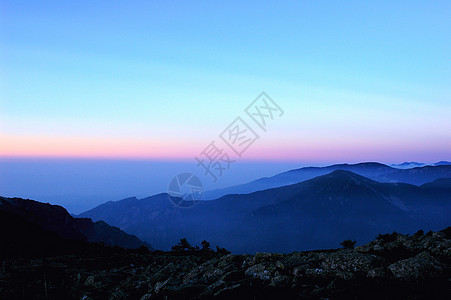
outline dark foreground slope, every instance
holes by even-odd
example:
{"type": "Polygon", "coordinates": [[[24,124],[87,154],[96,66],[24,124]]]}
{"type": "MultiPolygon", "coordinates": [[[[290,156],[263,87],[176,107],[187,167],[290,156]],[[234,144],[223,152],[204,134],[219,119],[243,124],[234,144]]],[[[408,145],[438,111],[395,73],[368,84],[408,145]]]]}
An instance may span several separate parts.
{"type": "Polygon", "coordinates": [[[54,256],[43,259],[11,259],[0,261],[0,299],[211,299],[344,299],[400,299],[444,299],[449,297],[451,251],[450,228],[441,232],[418,233],[412,236],[393,234],[381,235],[371,243],[352,250],[338,250],[299,252],[288,254],[260,253],[253,255],[221,255],[196,251],[184,253],[133,251],[116,251],[54,256]]]}
{"type": "Polygon", "coordinates": [[[54,246],[59,245],[64,246],[61,240],[69,240],[75,245],[77,241],[86,242],[95,242],[104,244],[110,246],[118,246],[126,248],[138,248],[142,246],[150,247],[149,243],[143,242],[136,237],[125,232],[102,221],[94,222],[88,218],[73,218],[64,208],[60,206],[43,203],[36,201],[17,198],[8,198],[0,197],[0,233],[2,238],[2,242],[0,246],[0,252],[6,254],[14,254],[14,251],[23,251],[24,247],[31,247],[38,251],[50,251],[51,249],[45,249],[45,243],[41,240],[47,240],[47,244],[51,242],[54,246]],[[16,245],[15,250],[11,249],[12,245],[16,245]]]}
{"type": "Polygon", "coordinates": [[[413,233],[420,229],[437,230],[450,226],[451,198],[451,182],[444,180],[421,187],[407,184],[391,183],[380,183],[347,171],[338,170],[329,174],[296,184],[248,194],[225,196],[217,200],[203,201],[190,209],[179,209],[173,205],[165,193],[144,199],[131,198],[120,201],[105,203],[81,215],[96,220],[103,220],[149,242],[157,249],[167,250],[180,239],[185,238],[197,244],[206,239],[214,245],[221,245],[235,253],[252,253],[263,251],[283,253],[299,250],[325,249],[333,247],[345,239],[357,240],[359,244],[369,242],[378,232],[394,232],[413,233]]]}

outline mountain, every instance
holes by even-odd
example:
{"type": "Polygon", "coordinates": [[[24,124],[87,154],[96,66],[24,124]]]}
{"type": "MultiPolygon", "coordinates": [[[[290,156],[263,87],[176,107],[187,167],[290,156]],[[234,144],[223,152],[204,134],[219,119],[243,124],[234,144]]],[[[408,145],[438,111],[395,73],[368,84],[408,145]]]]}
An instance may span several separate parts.
{"type": "Polygon", "coordinates": [[[395,168],[402,169],[408,169],[416,167],[422,167],[426,165],[427,164],[415,162],[403,162],[405,163],[397,164],[393,164],[390,166],[395,168]]]}
{"type": "Polygon", "coordinates": [[[118,246],[126,248],[137,248],[143,246],[150,247],[149,244],[140,240],[135,236],[126,233],[118,228],[109,225],[102,221],[94,222],[90,219],[86,218],[81,219],[72,217],[63,207],[20,198],[8,198],[0,197],[0,211],[3,217],[13,221],[20,227],[16,227],[5,224],[6,228],[2,228],[2,230],[7,230],[10,236],[14,237],[16,228],[18,231],[16,239],[22,239],[19,228],[34,227],[42,236],[47,236],[55,234],[60,238],[67,240],[90,242],[98,242],[110,246],[118,246]]]}
{"type": "Polygon", "coordinates": [[[432,182],[424,184],[421,186],[423,189],[440,190],[451,193],[451,178],[441,178],[432,182]]]}
{"type": "Polygon", "coordinates": [[[451,162],[445,161],[441,161],[436,163],[435,162],[434,166],[449,165],[451,165],[451,162]]]}
{"type": "Polygon", "coordinates": [[[401,169],[391,173],[383,174],[373,177],[376,180],[382,182],[399,182],[420,185],[442,178],[451,178],[451,165],[440,165],[438,166],[430,166],[418,167],[410,169],[401,169]]]}
{"type": "Polygon", "coordinates": [[[346,170],[370,178],[396,171],[397,169],[390,167],[386,165],[374,162],[366,162],[368,163],[348,164],[339,164],[323,167],[304,167],[277,174],[271,177],[264,177],[248,183],[205,192],[204,192],[201,199],[208,200],[215,199],[228,194],[245,194],[272,188],[284,186],[297,183],[314,178],[315,177],[328,174],[336,170],[346,170]]]}
{"type": "Polygon", "coordinates": [[[349,164],[338,164],[325,167],[306,167],[292,170],[269,177],[265,177],[248,183],[210,191],[203,192],[202,199],[207,200],[216,199],[228,194],[244,194],[293,184],[319,176],[328,174],[336,170],[341,170],[350,171],[359,175],[381,182],[400,182],[420,185],[439,178],[451,178],[451,166],[427,166],[420,168],[402,170],[378,163],[372,162],[367,163],[349,164]]]}
{"type": "Polygon", "coordinates": [[[415,162],[406,162],[399,164],[393,164],[390,166],[396,168],[401,169],[409,169],[417,167],[432,166],[451,165],[451,162],[445,161],[441,161],[436,163],[430,164],[421,163],[415,162]]]}
{"type": "Polygon", "coordinates": [[[420,187],[414,185],[397,183],[380,183],[348,171],[337,171],[295,184],[247,194],[234,194],[224,196],[216,200],[202,201],[192,208],[182,209],[173,206],[167,194],[161,194],[143,199],[130,198],[120,201],[106,203],[80,215],[95,220],[103,220],[152,243],[156,249],[168,249],[184,237],[198,245],[204,239],[214,245],[221,245],[237,253],[253,253],[257,251],[284,252],[322,248],[332,248],[345,239],[352,239],[362,243],[371,240],[377,233],[394,231],[413,232],[419,229],[438,229],[449,225],[449,214],[451,206],[451,195],[448,190],[433,184],[420,187]]]}

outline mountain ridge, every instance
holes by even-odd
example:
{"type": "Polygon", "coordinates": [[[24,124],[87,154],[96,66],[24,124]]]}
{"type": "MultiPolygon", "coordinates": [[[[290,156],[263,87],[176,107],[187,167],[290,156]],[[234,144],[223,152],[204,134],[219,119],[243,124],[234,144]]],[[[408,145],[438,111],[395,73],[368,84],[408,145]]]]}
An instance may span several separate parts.
{"type": "Polygon", "coordinates": [[[93,222],[90,218],[75,218],[70,215],[64,207],[47,203],[44,203],[29,199],[0,197],[0,212],[19,217],[25,221],[40,227],[46,231],[53,232],[65,239],[105,244],[109,246],[120,246],[126,248],[137,248],[142,246],[151,247],[147,242],[143,242],[136,237],[125,232],[116,227],[108,225],[106,222],[102,221],[93,222]]]}
{"type": "Polygon", "coordinates": [[[364,162],[366,163],[348,164],[339,164],[323,167],[306,167],[295,169],[280,173],[270,177],[263,177],[247,183],[204,192],[202,196],[202,200],[212,200],[228,194],[244,194],[266,189],[289,185],[314,178],[314,177],[324,175],[336,170],[347,170],[374,180],[384,182],[400,182],[420,185],[434,180],[440,178],[447,177],[451,178],[451,165],[435,166],[425,166],[420,168],[426,168],[424,174],[411,174],[411,169],[399,169],[375,162],[364,162]]]}
{"type": "Polygon", "coordinates": [[[422,227],[432,229],[446,226],[449,220],[445,214],[449,211],[450,194],[432,187],[426,189],[415,185],[400,183],[380,183],[349,171],[338,170],[296,184],[245,194],[230,194],[214,200],[202,201],[190,209],[177,209],[171,202],[167,194],[161,194],[134,201],[131,207],[119,201],[109,205],[109,210],[97,207],[80,215],[98,220],[102,219],[145,240],[150,241],[158,249],[167,249],[181,238],[185,237],[198,243],[205,239],[239,253],[252,253],[256,251],[286,252],[295,249],[327,248],[340,239],[351,238],[364,242],[369,240],[378,232],[389,232],[395,230],[407,232],[415,231],[422,227]],[[431,200],[430,195],[436,197],[431,200]]]}

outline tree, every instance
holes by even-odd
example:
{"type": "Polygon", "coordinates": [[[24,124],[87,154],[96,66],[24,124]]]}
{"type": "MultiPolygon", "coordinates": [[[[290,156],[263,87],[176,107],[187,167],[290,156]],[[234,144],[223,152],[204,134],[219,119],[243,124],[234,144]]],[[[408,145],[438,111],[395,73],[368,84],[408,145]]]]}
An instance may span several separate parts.
{"type": "Polygon", "coordinates": [[[218,254],[225,255],[232,253],[224,248],[221,248],[217,246],[216,247],[216,251],[218,254]]]}
{"type": "Polygon", "coordinates": [[[189,251],[194,250],[194,247],[190,245],[186,238],[182,238],[179,243],[173,246],[172,247],[172,251],[189,251]]]}
{"type": "Polygon", "coordinates": [[[424,235],[424,231],[420,229],[420,230],[417,231],[414,235],[414,237],[418,238],[424,235]]]}
{"type": "Polygon", "coordinates": [[[206,252],[211,251],[210,244],[210,243],[205,240],[201,242],[201,246],[202,246],[201,250],[206,252]]]}
{"type": "Polygon", "coordinates": [[[345,240],[339,244],[342,245],[344,249],[354,249],[356,242],[357,241],[345,240]]]}
{"type": "Polygon", "coordinates": [[[397,239],[398,233],[394,231],[393,233],[389,234],[379,234],[376,238],[376,239],[381,240],[387,243],[389,242],[393,242],[397,239]]]}

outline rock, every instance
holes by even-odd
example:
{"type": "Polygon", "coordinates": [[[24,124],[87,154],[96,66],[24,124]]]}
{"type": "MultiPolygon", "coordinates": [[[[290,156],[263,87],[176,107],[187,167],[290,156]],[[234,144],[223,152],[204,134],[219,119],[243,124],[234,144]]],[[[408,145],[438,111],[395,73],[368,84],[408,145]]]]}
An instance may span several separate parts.
{"type": "Polygon", "coordinates": [[[170,263],[158,272],[152,275],[150,279],[151,282],[163,281],[165,279],[173,273],[175,273],[175,272],[177,268],[176,268],[174,263],[170,263]]]}
{"type": "Polygon", "coordinates": [[[444,271],[444,269],[440,262],[438,261],[427,252],[423,252],[418,255],[412,258],[402,260],[392,264],[388,268],[394,277],[406,281],[411,280],[428,279],[437,277],[441,275],[444,271]]]}
{"type": "Polygon", "coordinates": [[[240,284],[236,284],[234,285],[229,287],[225,287],[221,289],[213,295],[216,297],[224,297],[230,294],[235,290],[239,288],[242,285],[240,284]]]}
{"type": "Polygon", "coordinates": [[[368,271],[367,276],[367,277],[372,278],[382,278],[386,277],[387,273],[387,271],[385,267],[377,267],[379,268],[375,268],[368,271]]]}
{"type": "Polygon", "coordinates": [[[290,278],[287,276],[281,275],[277,275],[271,279],[270,286],[279,287],[284,287],[288,285],[290,281],[290,278]]]}
{"type": "Polygon", "coordinates": [[[228,282],[235,282],[241,280],[245,277],[245,274],[241,271],[232,271],[223,275],[220,279],[221,281],[228,282]]]}
{"type": "Polygon", "coordinates": [[[276,261],[275,266],[280,269],[285,269],[285,265],[280,261],[276,261]]]}
{"type": "MultiPolygon", "coordinates": [[[[288,254],[259,253],[255,255],[234,255],[212,256],[191,254],[185,255],[161,252],[155,253],[139,253],[122,250],[118,253],[104,254],[47,258],[47,286],[51,292],[62,291],[59,298],[114,299],[175,299],[194,298],[209,299],[213,297],[224,298],[241,298],[245,296],[267,297],[292,298],[376,298],[389,294],[411,299],[430,298],[431,294],[444,295],[448,294],[451,250],[451,240],[443,233],[431,233],[423,235],[385,235],[381,238],[353,250],[348,249],[296,252],[288,254]]],[[[21,294],[20,287],[36,298],[46,298],[43,289],[42,260],[20,259],[2,263],[0,270],[0,298],[9,299],[21,294]],[[1,285],[7,283],[7,288],[1,285]]]]}
{"type": "Polygon", "coordinates": [[[251,277],[259,279],[265,281],[269,281],[271,278],[271,272],[262,264],[258,264],[249,268],[245,271],[245,275],[251,277]]]}
{"type": "Polygon", "coordinates": [[[259,252],[258,252],[254,255],[253,260],[253,264],[257,264],[263,261],[268,262],[266,261],[271,261],[280,259],[284,258],[282,254],[273,253],[259,252]]]}
{"type": "Polygon", "coordinates": [[[139,299],[142,300],[148,300],[152,299],[152,294],[145,294],[139,299]]]}
{"type": "Polygon", "coordinates": [[[169,278],[162,282],[157,282],[155,285],[154,290],[156,294],[161,293],[162,290],[166,289],[171,286],[175,286],[180,285],[181,281],[173,277],[169,277],[169,278]]]}
{"type": "Polygon", "coordinates": [[[214,295],[216,292],[226,287],[226,283],[224,281],[218,280],[207,287],[203,293],[200,295],[203,297],[214,295]]]}
{"type": "Polygon", "coordinates": [[[293,269],[292,275],[296,277],[302,277],[305,272],[307,268],[306,266],[298,266],[293,269]]]}
{"type": "Polygon", "coordinates": [[[325,258],[321,265],[326,272],[330,272],[334,274],[339,275],[340,271],[349,272],[359,274],[366,274],[369,270],[383,265],[385,260],[375,255],[369,254],[365,254],[357,253],[353,251],[343,250],[338,252],[330,254],[329,256],[325,258]]]}
{"type": "Polygon", "coordinates": [[[95,282],[95,276],[93,275],[89,276],[88,276],[85,281],[84,286],[88,287],[93,286],[94,286],[95,282]]]}
{"type": "Polygon", "coordinates": [[[326,276],[326,272],[321,268],[309,268],[305,270],[305,274],[307,275],[320,276],[326,276]]]}

